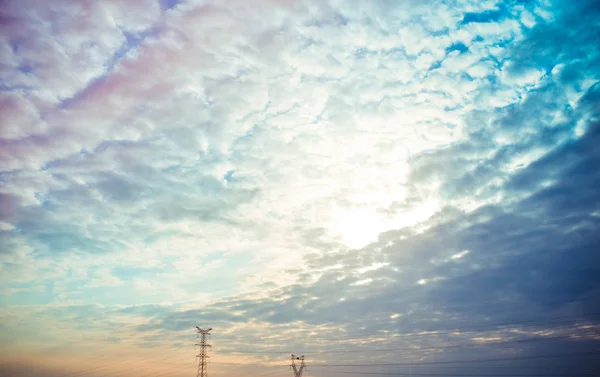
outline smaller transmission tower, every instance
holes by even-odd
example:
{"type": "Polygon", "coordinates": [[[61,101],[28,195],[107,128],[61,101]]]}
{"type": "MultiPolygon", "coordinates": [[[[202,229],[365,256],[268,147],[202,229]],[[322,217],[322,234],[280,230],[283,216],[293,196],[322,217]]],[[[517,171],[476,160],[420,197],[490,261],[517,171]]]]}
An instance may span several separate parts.
{"type": "Polygon", "coordinates": [[[199,359],[198,363],[197,376],[195,377],[208,377],[207,366],[207,360],[209,357],[207,354],[207,350],[212,346],[206,343],[208,337],[210,339],[210,334],[211,328],[205,330],[200,328],[196,326],[199,342],[194,345],[201,347],[197,356],[199,359]]]}
{"type": "Polygon", "coordinates": [[[306,365],[304,360],[304,356],[295,356],[293,353],[291,356],[291,362],[290,367],[293,369],[295,377],[301,377],[304,369],[306,368],[306,365]],[[299,363],[299,367],[298,369],[298,364],[296,363],[299,363]]]}

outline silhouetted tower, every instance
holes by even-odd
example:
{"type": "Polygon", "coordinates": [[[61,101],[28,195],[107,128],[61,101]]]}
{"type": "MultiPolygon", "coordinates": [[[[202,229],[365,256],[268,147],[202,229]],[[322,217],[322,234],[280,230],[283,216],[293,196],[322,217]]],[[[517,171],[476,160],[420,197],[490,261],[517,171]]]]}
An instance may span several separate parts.
{"type": "Polygon", "coordinates": [[[303,371],[306,367],[304,359],[304,356],[295,356],[293,353],[291,356],[291,362],[290,367],[293,369],[295,377],[301,377],[303,371]],[[298,368],[298,364],[296,363],[299,363],[299,370],[298,368]]]}
{"type": "Polygon", "coordinates": [[[213,329],[211,328],[205,330],[200,328],[196,326],[199,342],[195,345],[200,347],[199,353],[197,356],[199,359],[198,363],[197,376],[195,377],[208,377],[207,368],[207,360],[209,357],[207,353],[208,348],[213,347],[206,343],[207,338],[211,338],[209,332],[213,329]]]}

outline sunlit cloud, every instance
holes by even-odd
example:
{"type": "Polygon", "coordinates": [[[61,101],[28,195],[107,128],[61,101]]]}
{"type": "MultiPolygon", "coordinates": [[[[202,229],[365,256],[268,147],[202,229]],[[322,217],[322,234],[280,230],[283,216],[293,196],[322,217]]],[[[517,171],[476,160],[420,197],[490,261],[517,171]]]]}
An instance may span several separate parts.
{"type": "MultiPolygon", "coordinates": [[[[3,2],[0,49],[0,342],[9,370],[48,376],[88,373],[90,377],[147,374],[149,359],[158,359],[154,373],[195,373],[194,326],[214,327],[211,375],[261,375],[287,364],[290,352],[305,352],[310,362],[323,364],[352,350],[353,363],[390,362],[399,348],[407,361],[446,361],[497,356],[512,357],[591,349],[598,311],[599,152],[600,50],[596,44],[600,9],[594,0],[503,1],[437,0],[227,1],[165,0],[45,2],[11,0],[3,2]],[[33,355],[39,356],[37,367],[28,369],[33,355]]],[[[587,360],[582,360],[578,372],[589,372],[587,360]]]]}

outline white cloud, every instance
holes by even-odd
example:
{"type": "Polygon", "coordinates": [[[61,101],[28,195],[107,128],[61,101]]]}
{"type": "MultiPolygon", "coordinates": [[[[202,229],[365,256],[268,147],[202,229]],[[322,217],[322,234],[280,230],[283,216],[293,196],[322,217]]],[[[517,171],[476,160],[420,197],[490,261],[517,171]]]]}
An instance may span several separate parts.
{"type": "MultiPolygon", "coordinates": [[[[14,1],[10,10],[25,18],[9,30],[11,37],[25,39],[21,47],[2,44],[2,77],[9,87],[25,87],[3,93],[1,112],[2,193],[0,230],[9,242],[9,253],[0,253],[3,292],[24,294],[29,290],[16,285],[54,283],[51,301],[89,303],[85,289],[96,288],[99,302],[185,302],[185,314],[204,307],[209,320],[222,320],[249,331],[253,325],[274,329],[278,323],[298,323],[286,306],[306,309],[306,322],[315,321],[311,310],[331,300],[357,310],[355,303],[397,285],[411,290],[432,289],[443,277],[428,269],[434,260],[470,261],[477,256],[441,243],[418,249],[410,241],[416,232],[424,237],[453,211],[475,212],[486,205],[511,202],[498,187],[551,152],[558,142],[510,151],[510,147],[542,135],[538,120],[550,129],[575,119],[568,110],[552,106],[563,98],[560,89],[543,98],[533,92],[547,84],[540,69],[529,69],[516,76],[509,68],[520,63],[506,42],[519,43],[527,36],[515,15],[495,22],[460,24],[465,12],[494,10],[493,4],[477,1],[451,6],[417,1],[398,2],[372,1],[291,2],[283,1],[184,2],[162,14],[157,1],[37,4],[29,10],[14,1]],[[518,114],[518,101],[526,101],[545,115],[534,120],[518,114]],[[394,250],[399,243],[422,253],[394,250]],[[447,52],[460,41],[467,50],[447,52]],[[343,297],[327,293],[344,289],[343,297]],[[238,326],[240,316],[252,321],[238,326]],[[409,271],[404,264],[423,268],[409,271]],[[505,114],[515,109],[514,119],[505,114]]],[[[590,76],[563,96],[574,104],[595,81],[590,76]]],[[[317,314],[338,317],[344,329],[353,324],[348,309],[317,314]]],[[[150,310],[137,324],[155,326],[164,318],[150,310]]],[[[386,307],[378,318],[402,320],[397,308],[386,307]]],[[[187,326],[188,317],[172,308],[173,326],[187,326]]],[[[530,27],[534,19],[524,10],[519,17],[530,27]]],[[[514,202],[531,193],[514,194],[514,202]]],[[[583,136],[584,121],[576,133],[583,136]]]]}
{"type": "Polygon", "coordinates": [[[91,280],[89,280],[88,285],[91,287],[114,287],[123,285],[122,281],[113,275],[109,269],[105,267],[101,267],[96,269],[91,280]]]}
{"type": "MultiPolygon", "coordinates": [[[[391,12],[374,7],[340,5],[296,8],[293,17],[286,5],[259,5],[258,9],[184,5],[159,19],[157,5],[138,2],[127,5],[116,3],[105,9],[85,2],[85,6],[102,16],[81,26],[98,31],[96,44],[108,50],[83,64],[97,71],[125,43],[120,25],[133,34],[159,25],[155,35],[140,42],[135,55],[124,58],[96,84],[84,77],[67,107],[49,111],[46,122],[65,128],[64,137],[54,138],[54,125],[44,133],[49,138],[37,147],[27,143],[20,145],[8,166],[20,170],[7,186],[44,214],[38,198],[54,199],[62,192],[59,211],[50,218],[63,224],[77,224],[78,231],[108,250],[120,249],[124,262],[145,268],[160,265],[162,256],[176,256],[173,266],[188,277],[198,262],[184,262],[202,251],[195,250],[193,229],[202,229],[207,248],[217,247],[236,253],[261,255],[252,261],[259,267],[267,257],[277,262],[263,279],[250,279],[255,285],[270,279],[287,264],[302,264],[302,255],[313,250],[311,246],[295,247],[309,229],[325,228],[328,242],[341,242],[348,247],[361,247],[376,240],[381,232],[413,225],[432,216],[438,210],[437,199],[424,196],[408,210],[389,216],[380,211],[407,198],[408,157],[455,141],[462,135],[445,126],[445,121],[459,126],[462,113],[448,114],[443,109],[464,103],[481,84],[432,73],[423,83],[423,69],[443,58],[460,15],[448,8],[432,24],[450,27],[450,36],[428,37],[426,28],[411,22],[404,12],[429,13],[418,1],[391,12]],[[173,231],[163,246],[158,240],[146,247],[143,236],[173,231]],[[270,9],[274,17],[257,29],[255,20],[264,18],[259,9],[270,9]],[[233,181],[225,183],[223,176],[234,170],[233,181]],[[23,185],[24,175],[40,183],[23,185]],[[170,227],[182,218],[187,228],[170,227]],[[277,245],[275,256],[271,256],[266,245],[277,245]],[[368,20],[378,20],[382,28],[373,28],[368,20]],[[214,203],[225,192],[231,193],[226,200],[214,203]],[[128,12],[125,7],[138,7],[143,12],[128,12]],[[350,22],[335,19],[340,11],[350,22]],[[36,172],[36,168],[51,164],[45,172],[36,172]],[[208,176],[220,182],[211,188],[208,176]],[[422,66],[425,55],[430,57],[429,65],[422,66]]],[[[88,41],[75,39],[68,18],[61,18],[55,41],[67,40],[73,52],[88,41]]],[[[476,54],[446,58],[443,64],[451,71],[474,63],[476,54]],[[463,66],[449,63],[469,57],[463,66]]],[[[51,85],[38,85],[46,91],[51,85]]]]}
{"type": "Polygon", "coordinates": [[[364,274],[365,272],[378,270],[379,269],[381,268],[389,265],[389,263],[383,263],[379,262],[381,263],[375,263],[370,266],[364,267],[357,269],[357,272],[360,274],[364,274]]]}
{"type": "Polygon", "coordinates": [[[368,285],[372,283],[373,281],[373,279],[372,278],[369,278],[365,279],[359,280],[351,284],[352,285],[360,286],[361,285],[368,285]]]}
{"type": "Polygon", "coordinates": [[[471,251],[468,250],[464,250],[451,256],[451,259],[456,260],[463,258],[466,255],[471,251]]]}

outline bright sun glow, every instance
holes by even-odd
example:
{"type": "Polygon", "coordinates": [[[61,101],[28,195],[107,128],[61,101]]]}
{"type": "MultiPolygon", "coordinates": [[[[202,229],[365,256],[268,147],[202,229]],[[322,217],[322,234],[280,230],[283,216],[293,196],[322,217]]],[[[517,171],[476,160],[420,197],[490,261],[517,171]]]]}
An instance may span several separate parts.
{"type": "Polygon", "coordinates": [[[377,240],[378,235],[383,226],[381,220],[377,215],[375,211],[369,208],[358,208],[345,210],[335,211],[334,216],[334,231],[339,234],[346,245],[352,248],[361,248],[377,240]]]}
{"type": "Polygon", "coordinates": [[[393,229],[398,229],[417,224],[426,220],[432,216],[438,209],[438,202],[434,200],[423,203],[414,209],[391,216],[377,212],[376,208],[371,207],[353,208],[338,208],[334,210],[332,215],[333,221],[332,231],[342,239],[342,242],[351,248],[358,249],[363,247],[378,240],[378,236],[383,232],[393,229]]]}

